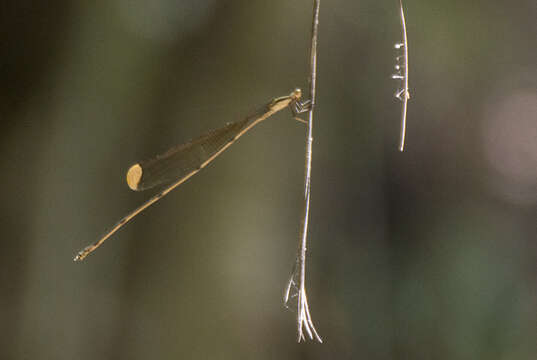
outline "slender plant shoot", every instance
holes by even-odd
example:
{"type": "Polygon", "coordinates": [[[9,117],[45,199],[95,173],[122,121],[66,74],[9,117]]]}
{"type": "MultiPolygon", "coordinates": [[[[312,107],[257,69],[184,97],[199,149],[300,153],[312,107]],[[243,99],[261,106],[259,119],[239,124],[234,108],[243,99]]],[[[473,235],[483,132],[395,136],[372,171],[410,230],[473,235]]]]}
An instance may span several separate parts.
{"type": "Polygon", "coordinates": [[[245,133],[256,125],[289,106],[295,115],[300,112],[303,106],[300,100],[302,94],[300,89],[296,89],[290,95],[276,98],[250,116],[242,120],[228,124],[221,128],[210,131],[196,139],[170,149],[163,154],[152,159],[135,164],[127,171],[127,182],[129,187],[136,191],[148,189],[159,185],[172,182],[171,184],[120,220],[96,242],[84,248],[74,257],[74,261],[81,261],[100,246],[110,237],[131,220],[150,206],[161,199],[210,163],[245,133]]]}
{"type": "Polygon", "coordinates": [[[408,45],[406,23],[402,1],[403,0],[399,0],[401,26],[402,30],[402,42],[396,43],[395,45],[395,49],[402,50],[402,54],[396,57],[395,74],[392,75],[392,78],[400,81],[401,85],[395,93],[395,97],[402,102],[400,138],[399,149],[402,153],[404,149],[406,132],[407,112],[407,106],[410,95],[408,83],[408,45]]]}
{"type": "Polygon", "coordinates": [[[310,55],[310,99],[308,115],[305,164],[304,193],[304,208],[300,232],[299,247],[295,265],[290,278],[287,284],[284,294],[284,303],[287,307],[290,298],[297,298],[297,321],[298,343],[305,339],[304,330],[310,338],[322,343],[322,339],[318,334],[312,321],[309,308],[306,292],[306,281],[305,277],[306,269],[306,250],[310,202],[311,175],[312,157],[312,148],[313,138],[312,134],[313,122],[313,112],[315,105],[316,85],[317,63],[317,48],[320,0],[313,0],[313,14],[310,55]]]}

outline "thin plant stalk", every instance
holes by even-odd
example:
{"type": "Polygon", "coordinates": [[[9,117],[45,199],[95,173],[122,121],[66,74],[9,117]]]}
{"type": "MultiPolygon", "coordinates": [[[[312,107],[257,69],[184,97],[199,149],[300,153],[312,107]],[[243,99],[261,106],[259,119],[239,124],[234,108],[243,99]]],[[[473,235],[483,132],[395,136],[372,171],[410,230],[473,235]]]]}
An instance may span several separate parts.
{"type": "Polygon", "coordinates": [[[395,49],[402,49],[403,53],[402,55],[397,57],[398,62],[395,67],[397,72],[391,77],[402,81],[402,85],[395,95],[395,97],[402,101],[401,118],[400,140],[399,145],[399,151],[404,151],[406,131],[407,115],[407,109],[408,101],[410,98],[409,83],[408,85],[409,79],[408,75],[409,71],[408,66],[408,42],[405,16],[403,7],[402,0],[399,0],[400,16],[402,35],[402,42],[395,45],[395,49]],[[400,64],[399,59],[403,60],[400,64]]]}
{"type": "Polygon", "coordinates": [[[295,267],[287,285],[284,297],[284,301],[286,305],[291,295],[290,293],[292,289],[297,291],[297,323],[298,343],[306,339],[304,332],[306,332],[310,339],[315,340],[322,343],[322,339],[318,334],[311,318],[306,292],[306,256],[310,203],[312,152],[313,137],[312,133],[313,127],[313,114],[315,106],[316,90],[317,62],[317,55],[318,33],[320,0],[313,0],[313,16],[311,37],[310,60],[310,95],[311,107],[308,112],[305,165],[304,190],[304,206],[303,215],[301,223],[299,246],[295,267]]]}

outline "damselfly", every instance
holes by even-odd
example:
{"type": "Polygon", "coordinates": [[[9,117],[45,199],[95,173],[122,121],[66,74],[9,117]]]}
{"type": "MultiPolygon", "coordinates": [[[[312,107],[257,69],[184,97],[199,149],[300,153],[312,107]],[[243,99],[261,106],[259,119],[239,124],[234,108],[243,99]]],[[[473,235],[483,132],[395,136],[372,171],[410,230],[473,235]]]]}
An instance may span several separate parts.
{"type": "Polygon", "coordinates": [[[288,107],[292,110],[295,119],[299,120],[296,115],[309,109],[310,101],[300,102],[302,94],[300,89],[295,89],[291,94],[274,99],[253,114],[240,121],[230,123],[219,129],[213,130],[195,139],[174,147],[164,153],[146,161],[142,161],[130,167],[126,175],[128,187],[136,191],[145,190],[163,184],[172,183],[136,209],[124,217],[118,222],[96,242],[84,248],[74,257],[74,261],[82,260],[99,247],[105,241],[136,216],[169,193],[205,167],[230,146],[239,138],[256,125],[278,112],[288,107]]]}

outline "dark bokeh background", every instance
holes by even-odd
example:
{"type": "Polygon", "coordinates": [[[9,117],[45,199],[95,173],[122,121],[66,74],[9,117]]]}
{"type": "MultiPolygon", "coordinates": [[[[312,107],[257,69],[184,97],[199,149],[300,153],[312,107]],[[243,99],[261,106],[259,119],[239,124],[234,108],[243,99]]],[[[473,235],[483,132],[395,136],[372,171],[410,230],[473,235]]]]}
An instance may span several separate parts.
{"type": "Polygon", "coordinates": [[[534,359],[537,353],[537,7],[535,0],[447,1],[406,1],[410,56],[411,98],[406,152],[397,152],[400,104],[392,97],[397,85],[390,77],[396,54],[392,46],[400,37],[397,1],[322,1],[321,8],[318,85],[318,107],[316,111],[311,226],[308,259],[308,291],[312,315],[325,344],[296,344],[294,314],[283,309],[281,295],[292,265],[297,244],[303,182],[304,128],[285,111],[255,129],[206,169],[126,227],[83,263],[72,263],[74,253],[103,233],[109,226],[153,193],[131,193],[123,180],[129,165],[210,129],[242,117],[271,98],[288,94],[295,86],[307,87],[311,1],[157,1],[25,2],[4,0],[0,6],[0,86],[2,200],[1,204],[0,359],[534,359]]]}

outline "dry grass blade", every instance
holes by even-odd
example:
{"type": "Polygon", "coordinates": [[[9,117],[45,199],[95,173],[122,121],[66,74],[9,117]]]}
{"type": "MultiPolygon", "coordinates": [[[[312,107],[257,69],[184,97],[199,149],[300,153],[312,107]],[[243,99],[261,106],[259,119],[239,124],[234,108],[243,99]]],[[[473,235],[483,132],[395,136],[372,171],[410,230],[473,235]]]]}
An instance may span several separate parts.
{"type": "Polygon", "coordinates": [[[402,32],[402,42],[395,44],[395,48],[402,51],[402,55],[397,56],[395,68],[396,72],[391,78],[401,81],[401,86],[395,94],[395,97],[402,102],[401,117],[401,124],[400,137],[399,150],[404,151],[406,133],[407,113],[407,107],[410,96],[408,80],[408,43],[406,25],[406,21],[403,7],[402,0],[399,0],[401,26],[402,32]]]}
{"type": "Polygon", "coordinates": [[[303,216],[301,224],[299,247],[295,267],[287,285],[285,293],[284,300],[286,307],[291,295],[291,288],[298,292],[291,297],[297,296],[297,322],[298,342],[306,339],[304,331],[308,334],[309,338],[322,342],[313,324],[310,313],[306,292],[305,278],[306,268],[306,255],[310,202],[311,176],[313,135],[312,136],[313,122],[313,113],[315,105],[317,66],[317,54],[318,32],[320,0],[313,0],[313,14],[310,55],[310,107],[308,113],[305,165],[304,192],[304,205],[303,216]]]}

